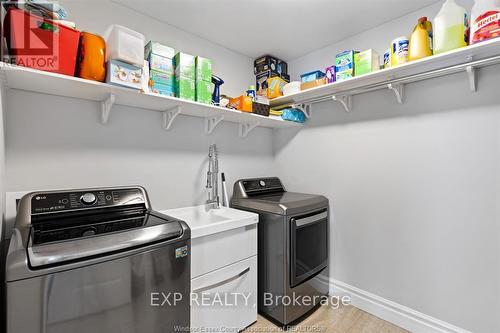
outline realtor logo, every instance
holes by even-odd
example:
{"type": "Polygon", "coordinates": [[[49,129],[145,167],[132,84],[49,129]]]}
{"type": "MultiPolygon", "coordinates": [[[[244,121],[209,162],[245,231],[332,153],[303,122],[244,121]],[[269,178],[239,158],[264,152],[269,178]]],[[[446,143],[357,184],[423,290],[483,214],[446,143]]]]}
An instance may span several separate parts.
{"type": "MultiPolygon", "coordinates": [[[[5,19],[2,23],[2,33],[6,40],[7,44],[7,49],[2,43],[2,55],[3,61],[8,63],[50,71],[57,71],[59,68],[59,54],[60,28],[56,21],[42,17],[40,12],[28,7],[23,10],[10,5],[4,6],[9,1],[2,1],[2,9],[6,11],[5,19]]],[[[17,7],[23,8],[22,5],[17,7]]]]}

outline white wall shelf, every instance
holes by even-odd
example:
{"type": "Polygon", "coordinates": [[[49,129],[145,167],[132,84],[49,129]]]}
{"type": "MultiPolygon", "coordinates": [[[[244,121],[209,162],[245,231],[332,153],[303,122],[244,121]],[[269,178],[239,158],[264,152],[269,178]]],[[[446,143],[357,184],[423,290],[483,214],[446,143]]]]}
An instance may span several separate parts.
{"type": "Polygon", "coordinates": [[[24,67],[10,65],[5,63],[0,63],[0,72],[3,84],[8,88],[29,91],[46,94],[82,99],[97,102],[101,123],[105,125],[109,122],[114,104],[156,111],[163,112],[163,121],[162,126],[167,130],[173,126],[178,115],[183,115],[204,118],[205,124],[205,132],[210,135],[221,120],[240,124],[238,131],[239,137],[245,137],[254,127],[278,128],[299,127],[303,125],[298,123],[225,108],[156,94],[144,93],[140,91],[74,77],[46,72],[24,67]]]}
{"type": "Polygon", "coordinates": [[[397,67],[385,69],[350,79],[313,88],[271,100],[271,107],[280,108],[290,105],[298,106],[304,108],[316,103],[332,100],[338,101],[344,108],[348,112],[352,110],[352,96],[358,94],[376,90],[389,89],[395,93],[397,103],[402,104],[404,100],[404,84],[461,72],[464,72],[464,82],[468,84],[472,92],[476,92],[477,86],[476,69],[482,67],[500,63],[500,37],[477,44],[407,63],[397,67]]]}

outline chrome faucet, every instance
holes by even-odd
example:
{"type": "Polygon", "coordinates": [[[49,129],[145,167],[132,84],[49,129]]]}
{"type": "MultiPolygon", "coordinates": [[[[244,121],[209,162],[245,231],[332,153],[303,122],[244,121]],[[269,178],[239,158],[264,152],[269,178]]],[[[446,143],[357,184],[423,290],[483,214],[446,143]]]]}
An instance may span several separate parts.
{"type": "Polygon", "coordinates": [[[206,187],[208,190],[208,197],[207,204],[211,205],[211,208],[220,208],[219,202],[218,187],[218,159],[216,146],[217,145],[213,144],[209,146],[209,154],[208,152],[209,162],[207,174],[207,183],[206,187]]]}

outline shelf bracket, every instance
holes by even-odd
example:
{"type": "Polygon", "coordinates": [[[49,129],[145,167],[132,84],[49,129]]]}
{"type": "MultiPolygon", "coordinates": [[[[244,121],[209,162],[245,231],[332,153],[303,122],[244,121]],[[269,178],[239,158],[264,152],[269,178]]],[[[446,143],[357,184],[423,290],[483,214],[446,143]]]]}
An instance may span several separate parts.
{"type": "Polygon", "coordinates": [[[177,106],[170,108],[162,112],[163,114],[163,127],[165,130],[169,130],[174,120],[181,112],[181,106],[177,106]]]}
{"type": "Polygon", "coordinates": [[[352,109],[352,97],[351,95],[347,95],[339,96],[333,95],[332,98],[335,101],[337,101],[342,104],[346,112],[350,112],[352,109]]]}
{"type": "Polygon", "coordinates": [[[258,126],[259,126],[260,122],[255,122],[253,123],[239,123],[239,136],[240,138],[244,138],[248,136],[248,135],[252,130],[258,126]]]}
{"type": "Polygon", "coordinates": [[[103,101],[100,102],[101,123],[103,124],[107,124],[109,120],[111,109],[112,107],[115,102],[115,96],[114,94],[110,93],[108,97],[103,101]]]}
{"type": "Polygon", "coordinates": [[[306,118],[310,119],[312,117],[311,104],[298,104],[296,105],[292,105],[293,108],[297,108],[301,110],[304,114],[306,118]]]}
{"type": "Polygon", "coordinates": [[[205,118],[205,133],[208,135],[210,135],[221,121],[224,119],[224,115],[217,115],[217,116],[205,118]]]}
{"type": "Polygon", "coordinates": [[[466,67],[466,72],[468,77],[469,85],[471,92],[475,92],[477,91],[476,82],[476,70],[472,65],[471,67],[470,65],[466,67]]]}
{"type": "Polygon", "coordinates": [[[393,91],[396,97],[397,103],[399,104],[403,104],[404,96],[404,84],[394,84],[390,83],[387,85],[388,89],[389,89],[393,91]]]}

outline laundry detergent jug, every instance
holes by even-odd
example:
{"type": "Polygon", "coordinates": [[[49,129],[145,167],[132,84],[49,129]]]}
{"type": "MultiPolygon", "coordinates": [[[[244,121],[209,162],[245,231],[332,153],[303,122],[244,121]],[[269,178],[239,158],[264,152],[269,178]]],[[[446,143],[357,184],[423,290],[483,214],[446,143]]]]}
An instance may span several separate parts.
{"type": "Polygon", "coordinates": [[[457,4],[454,0],[446,0],[439,12],[434,20],[434,54],[438,54],[444,52],[458,48],[463,47],[468,45],[469,35],[469,22],[468,15],[465,9],[457,4]]]}
{"type": "Polygon", "coordinates": [[[470,42],[471,44],[496,37],[500,36],[500,0],[476,0],[472,9],[471,32],[471,37],[470,42]]]}
{"type": "Polygon", "coordinates": [[[427,17],[420,17],[418,22],[413,31],[410,38],[409,45],[409,52],[408,57],[410,61],[416,60],[422,58],[429,56],[433,54],[433,35],[432,26],[431,22],[427,20],[427,17]]]}

